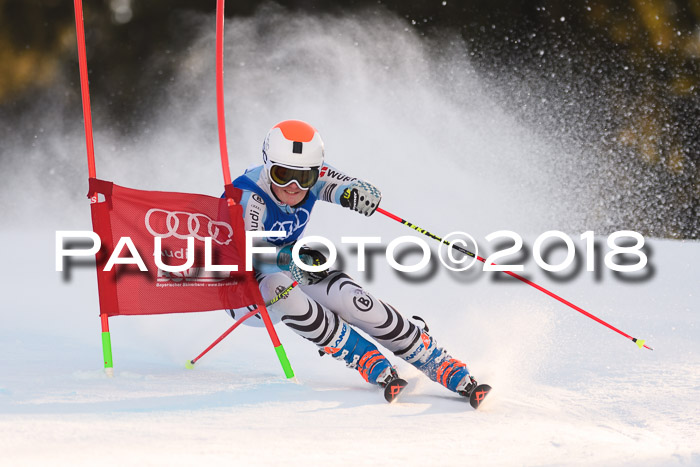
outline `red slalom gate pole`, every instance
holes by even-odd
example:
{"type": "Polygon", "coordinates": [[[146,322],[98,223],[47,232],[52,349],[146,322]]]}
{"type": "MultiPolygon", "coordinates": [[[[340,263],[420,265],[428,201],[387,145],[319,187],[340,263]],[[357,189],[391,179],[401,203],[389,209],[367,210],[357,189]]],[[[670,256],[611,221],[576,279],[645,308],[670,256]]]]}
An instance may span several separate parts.
{"type": "MultiPolygon", "coordinates": [[[[216,86],[217,108],[217,117],[221,159],[224,179],[226,187],[231,184],[231,178],[229,161],[227,149],[225,119],[224,92],[224,65],[223,61],[224,43],[224,18],[225,0],[217,0],[216,21],[216,86]]],[[[294,374],[286,353],[278,337],[273,324],[270,319],[265,305],[255,283],[255,288],[258,298],[258,312],[260,313],[278,358],[287,378],[293,378],[294,374]]],[[[227,206],[233,206],[236,201],[227,196],[227,206]]]]}
{"type": "Polygon", "coordinates": [[[86,55],[85,37],[84,30],[82,0],[74,0],[74,6],[79,63],[84,122],[87,151],[89,176],[91,178],[96,178],[96,173],[93,136],[89,89],[89,84],[86,55]]]}
{"type": "MultiPolygon", "coordinates": [[[[74,0],[74,7],[79,64],[81,89],[88,164],[89,178],[96,178],[96,172],[91,111],[90,103],[89,84],[87,65],[82,0],[74,0]]],[[[105,371],[108,376],[113,376],[113,364],[111,342],[111,338],[109,329],[108,314],[101,313],[101,318],[102,340],[104,367],[105,371]]],[[[90,200],[91,204],[98,201],[97,193],[93,193],[90,200]]]]}
{"type": "MultiPolygon", "coordinates": [[[[608,323],[556,294],[533,282],[511,271],[501,271],[531,286],[597,322],[630,340],[636,344],[639,348],[653,349],[645,344],[645,340],[635,338],[608,323]]],[[[485,264],[486,260],[480,256],[474,254],[474,253],[448,241],[436,235],[409,222],[404,219],[381,208],[377,208],[377,212],[382,214],[413,229],[418,232],[447,245],[468,256],[475,258],[485,264]]]]}
{"type": "Polygon", "coordinates": [[[232,332],[241,324],[246,320],[260,312],[256,309],[251,311],[238,320],[226,331],[202,352],[198,356],[191,360],[186,363],[186,368],[190,369],[194,369],[194,364],[214,347],[225,338],[232,332]]]}
{"type": "MultiPolygon", "coordinates": [[[[195,358],[186,363],[186,367],[190,369],[194,368],[194,364],[227,336],[241,324],[248,319],[256,314],[260,313],[264,321],[267,314],[262,315],[260,307],[249,312],[242,317],[202,352],[195,358]]],[[[274,298],[264,305],[266,307],[270,306],[286,296],[292,289],[298,285],[298,281],[293,281],[293,283],[274,297],[274,298]]],[[[279,341],[278,339],[276,347],[280,345],[279,341]]],[[[273,339],[273,346],[275,343],[273,339]]],[[[269,316],[267,318],[269,321],[269,316]]]]}
{"type": "Polygon", "coordinates": [[[224,71],[223,67],[224,33],[224,18],[225,0],[217,0],[216,33],[216,87],[217,109],[217,118],[220,148],[222,167],[225,185],[231,184],[231,178],[229,161],[227,149],[227,143],[225,123],[224,88],[224,82],[223,77],[224,71]]]}

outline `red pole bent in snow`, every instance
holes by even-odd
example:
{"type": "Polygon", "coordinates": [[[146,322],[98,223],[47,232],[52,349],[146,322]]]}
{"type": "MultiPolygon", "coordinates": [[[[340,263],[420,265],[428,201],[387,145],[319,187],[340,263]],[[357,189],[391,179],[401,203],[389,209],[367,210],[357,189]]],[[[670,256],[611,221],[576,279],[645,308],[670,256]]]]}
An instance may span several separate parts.
{"type": "Polygon", "coordinates": [[[247,319],[253,316],[259,312],[259,310],[255,309],[246,314],[238,320],[226,331],[195,358],[189,361],[186,365],[187,368],[190,369],[194,368],[194,364],[214,347],[225,338],[247,319]]]}
{"type": "MultiPolygon", "coordinates": [[[[556,294],[533,282],[511,271],[501,271],[531,286],[588,317],[636,343],[639,348],[643,347],[652,350],[649,346],[645,345],[645,341],[633,337],[606,322],[556,294]]],[[[407,221],[381,208],[376,208],[378,212],[421,233],[440,242],[450,246],[460,252],[485,263],[485,259],[455,244],[452,244],[438,236],[407,221]]]]}
{"type": "MultiPolygon", "coordinates": [[[[257,308],[247,313],[239,319],[226,331],[195,358],[186,363],[186,367],[190,369],[194,368],[194,364],[226,337],[241,324],[246,320],[260,312],[261,311],[257,308]]],[[[298,285],[298,281],[293,281],[293,283],[284,290],[279,293],[271,300],[265,304],[267,308],[281,299],[286,297],[291,290],[298,285]]]]}
{"type": "MultiPolygon", "coordinates": [[[[224,66],[223,62],[224,40],[224,18],[225,0],[217,0],[216,23],[216,79],[217,113],[221,158],[223,174],[226,186],[231,185],[231,178],[226,138],[224,95],[224,82],[223,78],[224,66]]],[[[280,341],[276,332],[256,283],[254,287],[257,295],[258,309],[284,372],[287,378],[293,378],[294,374],[283,346],[280,341]]],[[[227,203],[230,207],[235,204],[234,200],[227,196],[227,203]]]]}

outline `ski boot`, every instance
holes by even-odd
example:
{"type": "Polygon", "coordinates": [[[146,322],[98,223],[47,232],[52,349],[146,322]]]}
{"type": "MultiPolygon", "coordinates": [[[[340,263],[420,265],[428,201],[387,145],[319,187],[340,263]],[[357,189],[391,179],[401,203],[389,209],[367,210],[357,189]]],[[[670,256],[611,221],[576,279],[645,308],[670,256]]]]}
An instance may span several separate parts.
{"type": "Polygon", "coordinates": [[[384,396],[387,402],[393,402],[406,386],[407,382],[399,377],[396,370],[384,356],[377,350],[376,346],[367,340],[346,323],[343,322],[332,339],[333,345],[323,347],[323,350],[319,350],[320,355],[328,354],[337,359],[344,361],[349,368],[357,369],[360,374],[367,382],[378,385],[384,389],[384,396]]]}
{"type": "Polygon", "coordinates": [[[436,341],[427,332],[427,326],[423,326],[420,337],[414,346],[400,356],[425,374],[432,380],[437,382],[448,389],[461,395],[467,395],[476,385],[471,385],[474,381],[464,363],[448,354],[446,350],[438,346],[436,341]]]}
{"type": "Polygon", "coordinates": [[[319,352],[321,355],[328,354],[337,359],[345,362],[347,367],[356,369],[367,382],[384,387],[399,376],[388,360],[379,352],[376,346],[367,340],[346,323],[342,322],[336,334],[335,339],[331,339],[332,345],[323,347],[319,352]]]}
{"type": "Polygon", "coordinates": [[[437,382],[452,391],[468,399],[473,408],[477,409],[491,389],[490,385],[484,384],[479,385],[475,379],[469,373],[466,364],[450,356],[445,349],[438,347],[437,343],[427,332],[427,325],[425,325],[416,344],[403,354],[408,354],[404,359],[420,370],[432,380],[437,382]]]}

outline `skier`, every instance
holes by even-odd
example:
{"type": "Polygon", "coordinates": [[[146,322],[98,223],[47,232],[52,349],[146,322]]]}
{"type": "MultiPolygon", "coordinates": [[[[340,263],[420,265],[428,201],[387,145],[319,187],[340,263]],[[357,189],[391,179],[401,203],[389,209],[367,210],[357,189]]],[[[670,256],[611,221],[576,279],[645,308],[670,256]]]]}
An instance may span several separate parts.
{"type": "MultiPolygon", "coordinates": [[[[384,387],[398,379],[397,371],[375,345],[359,334],[353,327],[359,328],[385,347],[420,370],[432,380],[467,398],[477,385],[465,364],[449,355],[428,332],[428,326],[419,327],[405,318],[393,307],[371,295],[341,270],[307,272],[298,267],[291,258],[292,246],[302,235],[316,201],[321,200],[343,206],[366,216],[373,215],[380,203],[382,194],[375,186],[363,180],[348,176],[324,162],[324,145],[318,132],[310,124],[297,120],[287,120],[276,125],[268,132],[263,145],[263,165],[250,168],[234,181],[234,186],[244,191],[240,202],[244,212],[246,230],[286,231],[284,238],[269,237],[264,240],[277,248],[276,262],[257,262],[254,267],[263,298],[268,302],[290,284],[290,276],[300,284],[269,310],[297,333],[318,346],[320,355],[328,354],[346,363],[348,367],[356,369],[367,382],[384,387]]],[[[300,251],[300,260],[309,265],[326,263],[324,254],[304,246],[300,251]]],[[[235,319],[238,310],[228,310],[235,319]]]]}

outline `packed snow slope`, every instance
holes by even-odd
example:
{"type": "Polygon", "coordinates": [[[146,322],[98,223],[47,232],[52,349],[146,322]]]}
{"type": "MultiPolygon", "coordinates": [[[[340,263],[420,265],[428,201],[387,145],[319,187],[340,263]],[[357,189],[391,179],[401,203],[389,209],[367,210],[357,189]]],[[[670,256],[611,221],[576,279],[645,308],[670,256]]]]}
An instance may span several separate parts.
{"type": "MultiPolygon", "coordinates": [[[[267,128],[286,118],[304,118],[318,127],[324,137],[328,163],[377,184],[385,195],[381,206],[439,235],[462,229],[475,237],[486,254],[495,248],[483,239],[490,232],[507,228],[524,236],[529,252],[508,258],[523,265],[529,278],[654,347],[650,352],[523,283],[503,282],[476,266],[464,273],[451,273],[435,262],[435,271],[400,278],[377,253],[371,271],[357,272],[355,254],[341,248],[347,273],[407,316],[418,315],[427,321],[433,334],[453,355],[467,362],[477,379],[495,388],[480,411],[397,359],[391,358],[409,384],[399,403],[388,405],[377,389],[279,324],[277,328],[298,379],[286,382],[264,329],[242,326],[188,371],[183,366],[233,323],[223,311],[169,316],[117,317],[110,320],[116,373],[112,380],[103,375],[95,265],[80,261],[64,273],[55,272],[55,230],[90,230],[83,134],[79,123],[62,122],[50,107],[37,120],[37,133],[31,144],[19,140],[3,157],[0,212],[11,221],[0,224],[2,248],[0,354],[0,464],[9,465],[237,464],[544,465],[580,464],[635,465],[700,464],[700,347],[698,336],[700,243],[647,239],[649,264],[641,273],[617,276],[598,261],[595,272],[585,272],[585,245],[577,238],[586,230],[596,230],[599,255],[606,252],[605,211],[589,211],[587,201],[596,196],[593,180],[581,180],[576,169],[587,163],[574,143],[548,138],[504,112],[459,53],[446,50],[437,58],[399,21],[385,17],[312,19],[269,12],[227,24],[227,96],[228,130],[233,173],[260,161],[260,145],[267,128]],[[539,271],[530,253],[534,238],[550,229],[563,229],[577,241],[579,262],[553,278],[539,271]]],[[[172,84],[171,102],[157,103],[157,119],[145,121],[144,133],[125,139],[94,115],[98,176],[133,188],[219,194],[222,188],[216,133],[213,75],[213,17],[193,21],[203,32],[200,42],[174,58],[182,62],[182,76],[172,84]]],[[[320,202],[306,232],[340,243],[340,236],[381,236],[385,246],[393,237],[418,234],[379,214],[369,218],[320,202]]]]}
{"type": "MultiPolygon", "coordinates": [[[[299,380],[286,382],[264,329],[242,326],[189,371],[183,366],[232,323],[224,312],[144,317],[118,317],[111,320],[116,371],[113,380],[102,374],[95,277],[90,267],[72,268],[69,279],[53,271],[52,231],[39,235],[3,233],[3,244],[16,246],[4,256],[13,269],[1,279],[10,286],[1,297],[3,322],[0,344],[4,362],[0,385],[0,445],[5,465],[122,463],[128,461],[176,465],[196,463],[353,463],[463,464],[466,459],[478,464],[699,464],[700,368],[697,322],[698,299],[692,275],[700,244],[665,241],[652,241],[654,277],[643,284],[628,284],[612,278],[607,270],[599,283],[583,271],[578,279],[562,285],[533,272],[532,278],[636,336],[645,338],[654,351],[640,350],[634,344],[525,285],[494,283],[484,271],[462,283],[441,269],[430,281],[413,284],[403,282],[386,266],[377,267],[368,288],[407,314],[419,314],[427,321],[434,336],[455,355],[467,361],[476,377],[495,388],[479,412],[398,359],[392,358],[409,384],[399,403],[386,404],[379,389],[366,384],[356,372],[327,357],[319,358],[314,347],[280,325],[276,326],[299,380]]],[[[366,222],[380,224],[387,221],[374,217],[366,222]]]]}

